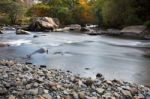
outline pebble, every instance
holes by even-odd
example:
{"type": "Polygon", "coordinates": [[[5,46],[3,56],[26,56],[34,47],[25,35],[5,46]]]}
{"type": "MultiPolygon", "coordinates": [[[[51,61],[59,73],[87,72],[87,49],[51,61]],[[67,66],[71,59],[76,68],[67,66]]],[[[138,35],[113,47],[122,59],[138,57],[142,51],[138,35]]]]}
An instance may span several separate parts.
{"type": "Polygon", "coordinates": [[[105,90],[101,88],[96,88],[96,92],[99,94],[103,94],[105,90]]]}
{"type": "Polygon", "coordinates": [[[12,95],[11,95],[7,98],[10,99],[16,99],[16,97],[12,95]]]}
{"type": "Polygon", "coordinates": [[[78,93],[79,99],[85,99],[85,93],[84,92],[80,92],[78,93]]]}
{"type": "Polygon", "coordinates": [[[52,99],[52,96],[48,94],[43,94],[45,95],[41,95],[47,99],[52,99]]]}
{"type": "Polygon", "coordinates": [[[130,92],[131,91],[123,90],[122,89],[122,93],[125,97],[130,98],[132,98],[132,96],[130,92]]]}
{"type": "Polygon", "coordinates": [[[33,65],[28,63],[22,64],[12,61],[4,60],[0,60],[0,99],[52,99],[104,99],[134,99],[132,98],[139,99],[145,99],[150,96],[150,88],[146,87],[142,85],[133,84],[131,83],[118,80],[105,80],[104,76],[100,73],[96,74],[96,79],[86,78],[80,77],[79,75],[75,76],[70,72],[63,72],[62,70],[52,69],[47,69],[45,65],[41,65],[39,69],[38,66],[33,65]]]}

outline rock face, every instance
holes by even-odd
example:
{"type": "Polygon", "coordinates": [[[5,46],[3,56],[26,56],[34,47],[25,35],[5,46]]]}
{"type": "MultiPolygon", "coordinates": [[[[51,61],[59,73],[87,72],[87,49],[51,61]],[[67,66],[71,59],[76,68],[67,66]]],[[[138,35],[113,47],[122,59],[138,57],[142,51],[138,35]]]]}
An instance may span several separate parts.
{"type": "Polygon", "coordinates": [[[27,29],[27,30],[32,31],[52,31],[59,27],[59,23],[58,18],[56,21],[56,18],[54,19],[50,17],[38,17],[34,19],[27,29]]]}

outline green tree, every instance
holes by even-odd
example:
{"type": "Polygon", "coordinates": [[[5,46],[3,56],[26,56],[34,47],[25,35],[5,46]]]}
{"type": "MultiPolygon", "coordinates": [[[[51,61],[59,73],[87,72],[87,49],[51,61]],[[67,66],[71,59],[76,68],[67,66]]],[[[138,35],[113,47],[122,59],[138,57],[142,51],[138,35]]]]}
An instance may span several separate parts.
{"type": "Polygon", "coordinates": [[[25,9],[22,4],[19,3],[13,0],[2,0],[0,3],[0,12],[7,14],[10,20],[11,25],[12,24],[16,24],[17,21],[21,19],[22,19],[23,15],[24,17],[25,9]]]}

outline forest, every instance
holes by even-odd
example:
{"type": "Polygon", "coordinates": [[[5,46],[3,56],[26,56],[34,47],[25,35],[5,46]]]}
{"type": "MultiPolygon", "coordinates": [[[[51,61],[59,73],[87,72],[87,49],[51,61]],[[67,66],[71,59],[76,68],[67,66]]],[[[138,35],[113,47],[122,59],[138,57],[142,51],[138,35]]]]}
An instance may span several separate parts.
{"type": "Polygon", "coordinates": [[[108,27],[121,28],[125,26],[143,24],[149,26],[150,24],[150,15],[149,11],[150,7],[150,1],[148,0],[48,0],[50,1],[45,0],[41,3],[35,4],[29,7],[24,4],[21,0],[1,0],[0,5],[0,24],[28,24],[32,18],[37,17],[41,17],[46,16],[50,17],[57,18],[59,19],[61,24],[65,25],[72,24],[79,24],[83,26],[86,24],[96,24],[100,26],[108,27]]]}

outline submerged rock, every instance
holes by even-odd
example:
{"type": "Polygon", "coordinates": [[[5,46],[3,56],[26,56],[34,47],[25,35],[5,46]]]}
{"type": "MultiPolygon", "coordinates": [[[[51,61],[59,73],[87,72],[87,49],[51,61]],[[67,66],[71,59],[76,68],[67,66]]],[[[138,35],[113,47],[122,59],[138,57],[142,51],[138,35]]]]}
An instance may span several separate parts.
{"type": "Polygon", "coordinates": [[[31,32],[27,31],[21,29],[17,29],[16,32],[16,34],[21,35],[29,35],[30,33],[31,32]]]}
{"type": "Polygon", "coordinates": [[[1,31],[0,29],[0,34],[5,34],[1,31]]]}

